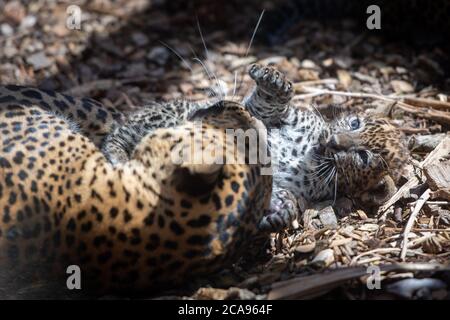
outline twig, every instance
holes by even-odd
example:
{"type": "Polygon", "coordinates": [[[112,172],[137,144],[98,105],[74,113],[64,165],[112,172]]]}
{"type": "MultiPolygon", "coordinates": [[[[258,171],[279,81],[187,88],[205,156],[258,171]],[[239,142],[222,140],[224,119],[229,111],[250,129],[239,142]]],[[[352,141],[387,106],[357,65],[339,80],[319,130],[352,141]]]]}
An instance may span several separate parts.
{"type": "Polygon", "coordinates": [[[301,89],[306,86],[313,85],[317,85],[334,84],[338,84],[339,82],[339,80],[334,78],[327,78],[325,79],[313,80],[297,82],[298,83],[294,83],[294,89],[300,88],[301,89]]]}
{"type": "MultiPolygon", "coordinates": [[[[425,232],[443,232],[445,233],[450,232],[450,228],[429,228],[425,229],[419,228],[412,228],[411,231],[414,232],[422,233],[425,232]]],[[[404,229],[402,228],[389,228],[390,230],[395,231],[401,231],[404,229]]],[[[428,201],[427,203],[429,203],[428,201]]]]}
{"type": "Polygon", "coordinates": [[[410,137],[408,141],[408,148],[413,151],[422,151],[429,152],[433,150],[442,140],[448,134],[444,133],[438,133],[440,134],[419,135],[415,135],[410,137]]]}
{"type": "Polygon", "coordinates": [[[427,128],[421,128],[405,127],[401,127],[398,129],[408,135],[415,134],[426,134],[430,133],[430,130],[427,128]]]}
{"type": "MultiPolygon", "coordinates": [[[[267,296],[268,300],[279,299],[304,299],[316,297],[337,287],[348,281],[369,275],[365,266],[359,267],[352,267],[337,269],[327,272],[306,276],[300,276],[287,280],[276,282],[272,284],[272,289],[267,296]]],[[[449,266],[433,263],[403,263],[399,264],[382,264],[378,266],[382,273],[386,273],[393,272],[397,273],[402,272],[439,271],[440,270],[445,271],[449,270],[449,266]]],[[[392,248],[398,250],[398,248],[392,248]]]]}
{"type": "Polygon", "coordinates": [[[420,197],[414,209],[409,218],[404,230],[403,235],[403,239],[401,252],[400,257],[402,261],[405,261],[405,259],[408,247],[408,240],[409,234],[414,224],[416,218],[418,214],[427,200],[430,198],[430,194],[431,190],[427,189],[420,197]]]}
{"type": "MultiPolygon", "coordinates": [[[[294,84],[294,87],[299,87],[302,91],[307,93],[309,98],[312,95],[316,96],[325,95],[334,95],[351,97],[356,98],[366,98],[377,99],[386,101],[391,102],[401,102],[400,99],[393,98],[385,96],[369,93],[353,92],[349,92],[330,90],[319,89],[301,85],[298,84],[294,84]]],[[[300,100],[303,95],[297,95],[293,97],[300,100]]]]}
{"type": "Polygon", "coordinates": [[[450,113],[432,109],[426,108],[422,108],[409,105],[403,102],[398,102],[397,107],[401,108],[403,111],[414,114],[417,116],[427,119],[446,124],[450,124],[450,113]]]}
{"type": "Polygon", "coordinates": [[[361,253],[353,258],[350,264],[350,266],[352,266],[356,264],[356,263],[361,257],[369,255],[376,253],[381,253],[385,254],[386,253],[391,253],[398,252],[401,250],[398,248],[377,248],[375,249],[361,253]]]}
{"type": "MultiPolygon", "coordinates": [[[[379,209],[378,214],[380,215],[386,211],[390,207],[406,194],[411,188],[419,184],[419,180],[417,176],[413,176],[379,209]]],[[[420,169],[446,155],[450,152],[450,137],[446,136],[439,144],[425,159],[425,160],[420,163],[420,169]]]]}
{"type": "Polygon", "coordinates": [[[430,235],[424,235],[409,242],[408,244],[408,248],[416,247],[417,246],[423,243],[429,239],[437,236],[434,233],[430,235]]]}
{"type": "MultiPolygon", "coordinates": [[[[450,203],[449,201],[427,201],[427,204],[430,205],[449,205],[450,203]]],[[[415,201],[408,204],[413,205],[417,204],[418,199],[417,201],[415,201]]]]}
{"type": "Polygon", "coordinates": [[[294,100],[300,100],[322,95],[334,95],[350,97],[357,98],[366,98],[382,100],[387,102],[396,103],[395,106],[401,109],[406,112],[411,113],[423,118],[446,124],[450,124],[450,114],[447,112],[445,112],[428,108],[421,108],[404,102],[405,99],[400,97],[378,95],[378,94],[355,92],[348,92],[328,90],[313,88],[305,86],[298,85],[302,91],[307,93],[304,95],[298,95],[294,96],[294,100]]]}
{"type": "Polygon", "coordinates": [[[432,107],[436,109],[439,109],[450,110],[450,102],[438,101],[438,100],[422,98],[412,97],[405,97],[403,100],[405,103],[419,107],[432,107]]]}

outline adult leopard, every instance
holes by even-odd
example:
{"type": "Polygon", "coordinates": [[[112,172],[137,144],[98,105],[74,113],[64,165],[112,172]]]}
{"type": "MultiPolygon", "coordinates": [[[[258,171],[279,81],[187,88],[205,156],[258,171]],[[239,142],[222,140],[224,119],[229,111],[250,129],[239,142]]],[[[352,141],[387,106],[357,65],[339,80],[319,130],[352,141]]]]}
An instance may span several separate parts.
{"type": "Polygon", "coordinates": [[[257,226],[270,201],[271,176],[261,175],[260,165],[236,162],[214,161],[207,164],[190,162],[179,156],[185,151],[190,151],[200,129],[200,145],[202,150],[213,144],[224,153],[206,153],[210,157],[236,156],[235,140],[226,140],[225,128],[257,128],[261,125],[237,102],[221,101],[198,113],[188,121],[176,127],[155,129],[141,139],[126,162],[112,165],[99,149],[105,136],[121,119],[122,115],[90,99],[78,99],[51,91],[10,85],[0,88],[0,269],[21,272],[46,265],[57,271],[43,274],[65,276],[65,268],[70,264],[79,265],[85,277],[100,281],[93,286],[109,289],[155,289],[159,284],[171,285],[185,281],[193,276],[213,272],[235,261],[245,249],[251,237],[257,233],[257,226]]]}

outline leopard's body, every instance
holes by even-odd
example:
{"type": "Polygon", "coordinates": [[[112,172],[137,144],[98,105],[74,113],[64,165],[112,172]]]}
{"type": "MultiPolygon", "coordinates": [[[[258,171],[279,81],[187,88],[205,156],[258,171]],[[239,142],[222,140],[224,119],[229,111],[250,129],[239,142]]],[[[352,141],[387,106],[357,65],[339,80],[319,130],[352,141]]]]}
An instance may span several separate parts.
{"type": "Polygon", "coordinates": [[[270,210],[261,223],[261,229],[278,229],[288,226],[298,217],[300,200],[310,204],[317,201],[330,200],[346,196],[367,201],[371,201],[370,205],[377,205],[389,195],[382,192],[392,192],[394,182],[398,180],[406,163],[409,159],[409,154],[403,134],[385,119],[376,116],[372,117],[361,114],[340,115],[328,122],[317,112],[305,111],[289,103],[293,93],[292,84],[275,68],[253,65],[248,72],[257,84],[244,103],[251,114],[262,120],[269,131],[268,141],[272,157],[272,163],[274,171],[273,192],[270,210]],[[381,191],[380,195],[374,196],[377,189],[381,191]]]}
{"type": "Polygon", "coordinates": [[[107,288],[151,289],[161,283],[172,284],[185,280],[189,276],[211,272],[235,261],[257,230],[257,225],[270,201],[271,177],[260,175],[260,166],[256,164],[199,164],[183,161],[173,161],[172,150],[190,150],[195,130],[200,127],[202,134],[201,148],[212,144],[225,149],[224,154],[233,153],[233,143],[225,140],[224,127],[257,128],[259,123],[237,103],[223,101],[197,116],[203,123],[189,121],[174,128],[159,128],[144,137],[136,146],[128,162],[112,165],[99,150],[106,132],[111,130],[123,116],[89,99],[81,100],[51,92],[27,87],[5,86],[0,89],[0,270],[23,270],[45,265],[56,267],[56,275],[65,276],[65,267],[71,263],[80,266],[84,276],[91,275],[107,288]],[[86,121],[80,121],[80,114],[86,114],[86,121]]]}

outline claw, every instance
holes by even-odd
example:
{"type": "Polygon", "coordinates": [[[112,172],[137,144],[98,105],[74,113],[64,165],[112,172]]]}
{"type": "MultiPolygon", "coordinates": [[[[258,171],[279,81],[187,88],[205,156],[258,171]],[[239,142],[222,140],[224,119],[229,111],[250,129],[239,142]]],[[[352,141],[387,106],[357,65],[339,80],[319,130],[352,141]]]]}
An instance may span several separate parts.
{"type": "Polygon", "coordinates": [[[253,73],[258,69],[259,69],[259,65],[257,64],[253,64],[250,68],[249,72],[250,74],[253,73]]]}
{"type": "Polygon", "coordinates": [[[264,91],[270,95],[279,97],[282,101],[289,100],[293,92],[292,89],[292,84],[287,80],[283,74],[273,67],[264,67],[258,64],[253,64],[249,70],[249,74],[252,79],[256,82],[258,87],[261,87],[264,91]]]}

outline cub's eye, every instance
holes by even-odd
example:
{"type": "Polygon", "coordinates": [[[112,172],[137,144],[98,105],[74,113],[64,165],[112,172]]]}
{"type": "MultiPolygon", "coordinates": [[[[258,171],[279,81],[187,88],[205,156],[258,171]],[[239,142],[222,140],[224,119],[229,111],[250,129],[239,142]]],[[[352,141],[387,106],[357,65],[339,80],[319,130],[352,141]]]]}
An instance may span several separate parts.
{"type": "Polygon", "coordinates": [[[360,121],[359,119],[355,117],[356,118],[351,118],[350,121],[350,126],[351,130],[356,130],[360,128],[360,121]]]}
{"type": "Polygon", "coordinates": [[[367,152],[363,151],[358,151],[358,154],[360,158],[363,163],[364,166],[367,166],[369,162],[369,156],[367,152]]]}

